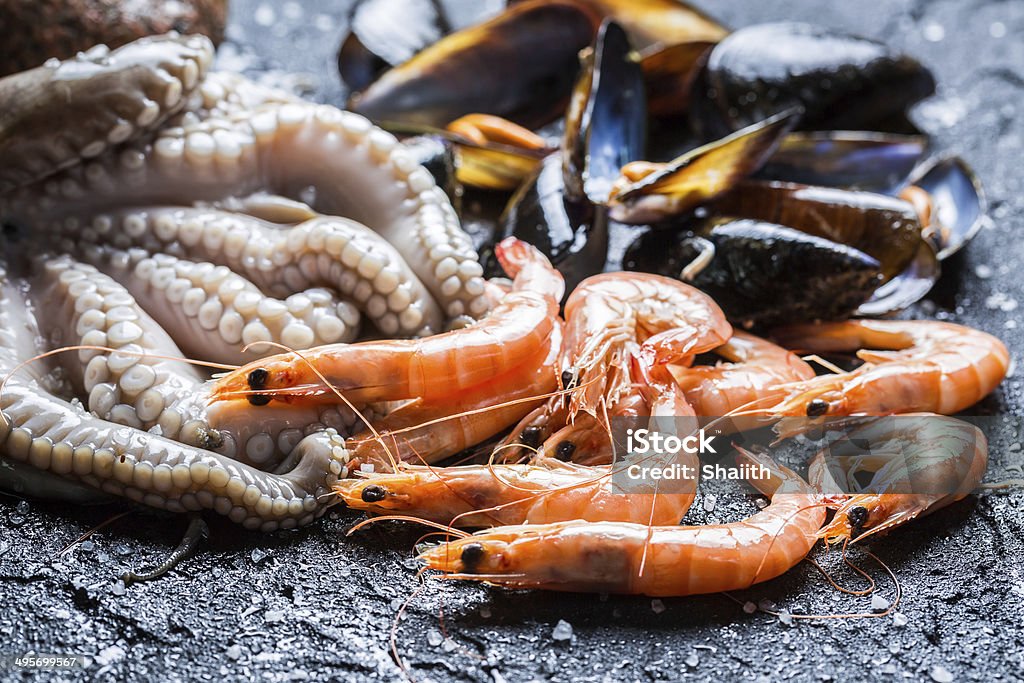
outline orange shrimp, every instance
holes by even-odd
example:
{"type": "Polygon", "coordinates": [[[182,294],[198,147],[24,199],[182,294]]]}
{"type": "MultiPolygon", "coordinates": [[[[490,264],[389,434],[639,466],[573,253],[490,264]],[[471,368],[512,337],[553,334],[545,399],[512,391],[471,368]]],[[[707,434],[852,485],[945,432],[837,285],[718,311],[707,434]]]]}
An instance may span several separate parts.
{"type": "Polygon", "coordinates": [[[346,442],[354,465],[372,464],[377,468],[391,468],[393,457],[408,462],[436,462],[480,443],[514,424],[544,400],[557,387],[556,366],[561,351],[562,323],[557,319],[553,331],[544,347],[516,368],[488,382],[447,398],[435,401],[416,400],[400,407],[372,425],[376,434],[352,437],[346,442]]]}
{"type": "Polygon", "coordinates": [[[631,358],[636,355],[648,367],[677,361],[722,345],[732,336],[732,329],[721,310],[710,298],[698,290],[676,280],[656,275],[629,272],[600,274],[586,279],[571,294],[566,304],[566,376],[581,388],[573,394],[571,416],[583,411],[597,416],[602,410],[601,405],[612,406],[632,383],[631,358]]]}
{"type": "Polygon", "coordinates": [[[979,485],[987,467],[988,455],[987,441],[982,431],[973,425],[954,418],[930,414],[914,414],[877,420],[850,433],[849,440],[824,450],[816,456],[816,460],[823,460],[831,476],[832,490],[841,502],[833,521],[818,533],[829,544],[850,540],[855,542],[906,523],[962,499],[979,485]],[[851,455],[847,455],[848,445],[866,443],[868,447],[854,446],[851,455]],[[860,478],[871,475],[870,483],[862,487],[860,478]]]}
{"type": "Polygon", "coordinates": [[[793,472],[772,462],[769,458],[742,451],[738,459],[754,468],[762,464],[769,476],[756,484],[773,497],[770,506],[742,522],[696,527],[574,521],[554,524],[499,527],[431,548],[419,556],[428,568],[444,571],[451,578],[483,581],[512,588],[536,588],[552,590],[678,596],[743,589],[783,574],[806,556],[817,540],[817,532],[825,518],[825,508],[817,491],[793,472]]]}
{"type": "Polygon", "coordinates": [[[343,392],[352,403],[415,399],[433,402],[480,385],[517,367],[544,347],[556,325],[559,302],[564,290],[563,278],[537,249],[514,238],[506,238],[496,248],[496,254],[507,273],[515,279],[511,290],[487,318],[466,328],[417,340],[392,340],[322,346],[301,353],[304,361],[291,352],[254,361],[214,382],[209,402],[244,398],[254,405],[265,405],[272,401],[310,403],[339,401],[331,386],[343,392]],[[325,384],[317,372],[332,385],[325,384]]]}
{"type": "MultiPolygon", "coordinates": [[[[769,411],[773,417],[808,416],[884,415],[910,412],[956,413],[976,403],[996,388],[1004,378],[1009,366],[1009,354],[1004,344],[991,335],[962,325],[935,321],[906,321],[855,320],[844,322],[794,326],[777,331],[774,336],[786,347],[821,353],[855,350],[865,364],[851,372],[821,376],[791,385],[786,398],[769,411]]],[[[788,433],[788,425],[782,425],[778,433],[788,433]]]]}
{"type": "Polygon", "coordinates": [[[670,365],[669,370],[683,391],[687,400],[699,416],[711,417],[724,416],[749,405],[785,395],[782,385],[815,377],[814,369],[795,354],[766,340],[745,332],[735,331],[729,342],[711,351],[729,362],[710,366],[696,366],[670,365]]]}
{"type": "Polygon", "coordinates": [[[658,492],[654,481],[640,489],[631,482],[628,493],[619,487],[609,467],[594,468],[542,458],[529,465],[479,465],[439,468],[408,466],[393,474],[375,474],[365,478],[344,480],[337,483],[335,490],[349,507],[377,514],[404,515],[452,526],[472,528],[519,524],[542,524],[571,520],[608,521],[663,525],[678,524],[694,499],[692,494],[658,492]]]}

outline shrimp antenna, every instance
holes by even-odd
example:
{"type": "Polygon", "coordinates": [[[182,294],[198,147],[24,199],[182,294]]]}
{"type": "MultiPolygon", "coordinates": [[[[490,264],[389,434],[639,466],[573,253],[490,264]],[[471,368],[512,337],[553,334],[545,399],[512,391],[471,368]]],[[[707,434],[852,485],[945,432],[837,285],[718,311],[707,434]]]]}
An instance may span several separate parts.
{"type": "MultiPolygon", "coordinates": [[[[239,366],[230,365],[187,358],[152,353],[145,351],[135,351],[120,349],[99,345],[72,345],[50,350],[36,355],[16,365],[0,382],[0,398],[8,382],[19,370],[35,362],[63,353],[71,351],[93,350],[111,353],[117,353],[142,358],[149,358],[181,362],[204,367],[223,370],[236,370],[239,366]]],[[[7,425],[7,418],[0,411],[0,421],[7,425]]]]}
{"type": "Polygon", "coordinates": [[[846,543],[844,543],[842,558],[845,564],[859,574],[869,582],[869,587],[865,589],[859,590],[849,589],[842,586],[828,573],[828,571],[812,558],[805,558],[805,561],[814,566],[826,579],[835,589],[843,593],[858,596],[864,596],[872,594],[876,587],[876,583],[872,577],[865,571],[851,562],[848,558],[846,551],[846,543]]]}

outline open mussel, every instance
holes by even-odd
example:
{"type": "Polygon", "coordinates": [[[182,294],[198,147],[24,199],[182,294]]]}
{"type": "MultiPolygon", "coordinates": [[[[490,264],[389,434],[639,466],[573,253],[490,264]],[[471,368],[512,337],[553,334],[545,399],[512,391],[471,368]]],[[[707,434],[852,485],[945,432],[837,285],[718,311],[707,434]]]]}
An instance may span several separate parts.
{"type": "Polygon", "coordinates": [[[600,16],[584,6],[569,0],[533,0],[517,5],[490,20],[449,35],[384,74],[364,91],[350,99],[349,108],[377,121],[424,125],[442,128],[455,119],[470,113],[494,114],[531,128],[539,127],[556,119],[564,111],[579,70],[578,52],[591,43],[600,23],[600,16]]]}
{"type": "Polygon", "coordinates": [[[610,187],[619,174],[621,165],[638,158],[643,153],[646,112],[642,73],[635,53],[624,31],[615,22],[607,21],[601,27],[575,89],[560,152],[548,156],[535,174],[512,197],[499,222],[504,236],[513,235],[540,248],[564,274],[568,292],[585,277],[602,271],[606,262],[609,238],[607,209],[605,205],[610,187]]]}
{"type": "Polygon", "coordinates": [[[616,221],[636,225],[663,221],[685,213],[730,190],[740,181],[758,170],[799,119],[799,110],[794,109],[783,112],[719,140],[690,151],[667,163],[637,162],[623,167],[609,197],[610,214],[616,221]]]}
{"type": "Polygon", "coordinates": [[[936,249],[940,260],[946,259],[961,249],[987,222],[987,202],[983,188],[972,169],[959,157],[949,156],[935,159],[924,164],[912,173],[901,195],[908,199],[907,190],[911,188],[920,188],[926,196],[923,209],[918,205],[926,236],[936,249]]]}
{"type": "Polygon", "coordinates": [[[625,269],[652,272],[682,279],[710,294],[734,322],[745,327],[767,327],[800,321],[842,319],[850,316],[871,297],[882,281],[881,264],[871,256],[857,249],[780,225],[761,221],[728,217],[713,217],[687,222],[683,230],[674,234],[649,230],[627,249],[623,262],[625,269]]]}
{"type": "Polygon", "coordinates": [[[934,92],[935,81],[928,69],[911,57],[896,52],[876,41],[804,23],[770,23],[743,28],[726,37],[712,50],[691,109],[695,125],[710,139],[748,126],[790,107],[799,106],[804,110],[800,128],[810,130],[873,130],[934,92]]]}
{"type": "Polygon", "coordinates": [[[716,213],[765,221],[782,225],[838,243],[853,246],[879,260],[886,280],[893,279],[913,259],[922,240],[922,229],[915,212],[907,202],[881,194],[778,182],[744,181],[718,200],[710,209],[716,213]]]}
{"type": "Polygon", "coordinates": [[[925,136],[855,131],[821,131],[817,132],[797,132],[787,135],[756,176],[762,179],[885,193],[890,193],[903,186],[911,173],[927,153],[928,141],[925,136]]]}

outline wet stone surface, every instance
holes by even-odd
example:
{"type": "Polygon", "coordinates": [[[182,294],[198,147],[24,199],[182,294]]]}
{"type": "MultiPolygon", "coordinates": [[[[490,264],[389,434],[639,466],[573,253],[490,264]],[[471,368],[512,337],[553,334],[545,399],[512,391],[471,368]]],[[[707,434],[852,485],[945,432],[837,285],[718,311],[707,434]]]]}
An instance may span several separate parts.
{"type": "MultiPolygon", "coordinates": [[[[69,680],[394,680],[402,674],[390,651],[392,634],[403,665],[416,681],[641,680],[715,679],[782,680],[1024,680],[1024,491],[978,494],[869,545],[897,576],[904,594],[897,615],[881,619],[802,621],[796,615],[871,611],[873,598],[840,594],[810,565],[802,564],[783,577],[735,595],[668,599],[529,594],[430,580],[420,587],[412,549],[421,531],[385,523],[346,539],[345,532],[360,517],[338,510],[311,528],[269,535],[248,534],[214,519],[209,542],[197,556],[159,582],[125,588],[117,578],[125,569],[150,567],[164,558],[184,532],[186,520],[135,509],[66,551],[79,536],[130,507],[78,508],[0,498],[0,653],[80,655],[86,667],[57,674],[69,680]],[[761,608],[784,610],[778,618],[761,608]]],[[[915,119],[934,136],[936,149],[959,152],[977,169],[991,197],[993,224],[948,265],[941,284],[921,307],[926,314],[979,327],[1003,337],[1020,366],[1024,335],[1021,318],[1024,206],[1020,161],[1024,145],[1024,1],[838,3],[822,0],[758,3],[722,0],[704,3],[731,26],[798,17],[880,38],[917,55],[934,69],[940,84],[939,95],[919,108],[915,119]]],[[[341,2],[234,1],[230,41],[220,59],[223,67],[303,74],[285,79],[324,101],[340,102],[333,58],[345,21],[341,2]]],[[[1024,461],[1019,443],[1024,395],[1020,375],[1010,378],[974,412],[1001,418],[989,434],[993,462],[987,479],[1002,480],[1024,461]]],[[[688,522],[730,521],[757,510],[749,500],[718,491],[715,505],[695,504],[688,522]]],[[[896,598],[892,582],[871,559],[854,556],[879,582],[874,607],[896,598]]],[[[859,586],[857,577],[819,549],[813,554],[845,584],[859,586]]],[[[28,680],[30,673],[0,670],[0,680],[28,680]]]]}

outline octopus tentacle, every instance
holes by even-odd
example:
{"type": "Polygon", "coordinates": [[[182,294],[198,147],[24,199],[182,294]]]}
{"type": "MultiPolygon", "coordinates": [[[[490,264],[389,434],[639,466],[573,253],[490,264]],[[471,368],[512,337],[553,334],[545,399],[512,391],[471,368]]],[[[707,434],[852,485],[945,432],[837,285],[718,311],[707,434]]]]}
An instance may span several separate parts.
{"type": "MultiPolygon", "coordinates": [[[[65,233],[68,249],[80,242],[107,243],[124,250],[135,246],[151,252],[179,252],[184,257],[212,262],[243,275],[262,291],[284,298],[310,288],[328,287],[351,299],[381,332],[395,336],[423,336],[441,330],[443,315],[430,293],[395,248],[375,232],[351,220],[320,215],[288,229],[251,216],[212,209],[156,208],[125,210],[96,216],[86,228],[74,217],[59,222],[51,229],[65,233]]],[[[350,306],[340,304],[335,318],[319,316],[315,326],[284,343],[294,348],[308,348],[318,339],[354,340],[359,320],[350,306]]],[[[295,311],[303,311],[310,305],[302,298],[288,299],[295,311]]],[[[283,212],[286,208],[278,203],[276,211],[283,212]]]]}
{"type": "Polygon", "coordinates": [[[81,251],[84,259],[122,284],[149,314],[166,329],[173,330],[183,350],[194,358],[229,364],[242,364],[258,357],[280,352],[279,345],[257,345],[243,353],[244,346],[263,341],[299,349],[331,343],[353,341],[359,312],[350,304],[336,299],[327,289],[311,289],[282,300],[266,296],[251,282],[227,268],[210,263],[189,261],[164,253],[153,254],[141,249],[122,250],[95,245],[81,251]]]}
{"type": "MultiPolygon", "coordinates": [[[[297,464],[287,475],[262,472],[224,456],[101,419],[43,389],[36,380],[26,380],[20,375],[9,379],[0,398],[0,452],[5,457],[112,494],[174,512],[211,509],[248,528],[269,531],[308,523],[324,512],[331,499],[327,494],[340,476],[345,476],[349,456],[342,439],[332,430],[318,432],[300,442],[291,456],[297,464]]],[[[0,329],[0,374],[6,377],[14,370],[23,350],[33,346],[28,329],[13,322],[27,303],[1,270],[0,329]]]]}
{"type": "Polygon", "coordinates": [[[206,37],[169,35],[143,38],[111,52],[102,45],[63,62],[52,60],[40,67],[0,79],[0,157],[5,161],[0,167],[0,193],[30,183],[80,161],[101,154],[108,146],[117,145],[153,131],[185,106],[189,95],[200,83],[213,60],[213,45],[206,37]]]}
{"type": "Polygon", "coordinates": [[[441,306],[449,320],[465,316],[480,317],[489,309],[479,260],[448,199],[430,176],[393,137],[360,116],[328,106],[292,104],[266,107],[255,112],[229,119],[213,118],[188,128],[164,131],[151,146],[132,146],[70,170],[38,187],[12,195],[0,213],[25,220],[41,215],[77,215],[124,205],[126,192],[135,205],[174,203],[183,195],[202,202],[264,190],[300,198],[312,188],[314,208],[328,214],[346,216],[374,229],[393,245],[441,306]]]}

